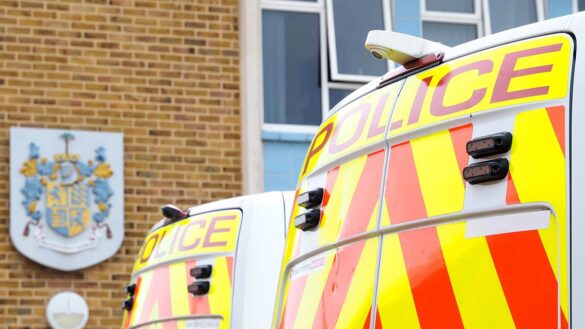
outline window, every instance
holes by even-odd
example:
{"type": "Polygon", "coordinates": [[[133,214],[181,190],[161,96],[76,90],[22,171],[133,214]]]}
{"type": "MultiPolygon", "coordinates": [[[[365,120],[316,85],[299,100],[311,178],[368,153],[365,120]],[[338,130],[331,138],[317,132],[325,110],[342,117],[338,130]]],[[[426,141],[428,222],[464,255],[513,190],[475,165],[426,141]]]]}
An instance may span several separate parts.
{"type": "Polygon", "coordinates": [[[448,46],[454,46],[476,39],[478,36],[478,30],[477,26],[470,24],[453,23],[433,22],[423,22],[423,28],[424,38],[431,40],[438,41],[448,46]]]}
{"type": "Polygon", "coordinates": [[[427,39],[442,43],[448,46],[455,46],[462,43],[473,40],[483,35],[482,13],[480,0],[452,0],[448,1],[440,0],[422,0],[421,5],[422,36],[427,39]]]}
{"type": "Polygon", "coordinates": [[[486,7],[486,15],[490,19],[485,21],[488,28],[489,33],[495,33],[515,27],[532,23],[544,19],[543,6],[544,8],[542,1],[528,0],[516,0],[512,1],[506,0],[487,0],[488,4],[486,7]]]}
{"type": "MultiPolygon", "coordinates": [[[[427,39],[442,43],[449,46],[454,46],[490,34],[538,21],[544,19],[544,0],[451,0],[447,1],[441,0],[421,0],[421,8],[422,36],[427,39]]],[[[580,2],[585,4],[585,0],[576,0],[580,2]]]]}
{"type": "Polygon", "coordinates": [[[451,0],[447,1],[441,0],[426,0],[426,8],[428,11],[441,12],[455,12],[460,13],[475,14],[475,5],[474,0],[451,0]]]}
{"type": "Polygon", "coordinates": [[[389,15],[385,15],[384,2],[380,0],[360,0],[359,5],[353,0],[327,0],[327,12],[329,55],[329,61],[332,81],[359,81],[366,82],[377,76],[383,75],[389,68],[387,62],[378,60],[371,56],[364,46],[367,34],[371,30],[382,30],[390,24],[385,24],[389,15]]]}
{"type": "Polygon", "coordinates": [[[285,131],[289,133],[313,133],[328,111],[344,97],[365,83],[387,72],[393,66],[387,61],[375,60],[364,47],[367,34],[372,29],[390,29],[390,0],[362,0],[357,7],[355,0],[259,0],[262,8],[262,50],[264,131],[285,131]]]}
{"type": "Polygon", "coordinates": [[[320,59],[320,49],[319,32],[319,14],[266,10],[262,14],[263,65],[264,77],[264,123],[283,124],[312,125],[319,125],[321,121],[321,77],[319,73],[320,59]]]}

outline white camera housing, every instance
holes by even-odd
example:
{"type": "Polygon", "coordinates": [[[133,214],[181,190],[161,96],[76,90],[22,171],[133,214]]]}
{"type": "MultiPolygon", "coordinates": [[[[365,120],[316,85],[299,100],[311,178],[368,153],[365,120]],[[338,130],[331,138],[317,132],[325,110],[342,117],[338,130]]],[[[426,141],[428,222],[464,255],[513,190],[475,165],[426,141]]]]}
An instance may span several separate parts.
{"type": "Polygon", "coordinates": [[[446,51],[450,47],[424,39],[396,32],[377,30],[371,30],[368,34],[365,46],[375,58],[380,59],[390,60],[399,64],[403,65],[412,61],[434,53],[446,51]]]}

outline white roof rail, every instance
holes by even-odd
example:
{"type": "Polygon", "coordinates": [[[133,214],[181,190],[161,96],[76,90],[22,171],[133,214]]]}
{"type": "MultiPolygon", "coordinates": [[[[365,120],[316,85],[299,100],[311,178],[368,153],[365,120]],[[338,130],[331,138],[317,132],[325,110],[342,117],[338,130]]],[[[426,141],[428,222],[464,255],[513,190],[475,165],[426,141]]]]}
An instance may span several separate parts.
{"type": "Polygon", "coordinates": [[[396,32],[377,30],[371,30],[368,34],[365,46],[375,58],[380,59],[390,60],[399,64],[403,65],[428,55],[440,52],[445,52],[449,47],[439,43],[416,37],[396,32]]]}

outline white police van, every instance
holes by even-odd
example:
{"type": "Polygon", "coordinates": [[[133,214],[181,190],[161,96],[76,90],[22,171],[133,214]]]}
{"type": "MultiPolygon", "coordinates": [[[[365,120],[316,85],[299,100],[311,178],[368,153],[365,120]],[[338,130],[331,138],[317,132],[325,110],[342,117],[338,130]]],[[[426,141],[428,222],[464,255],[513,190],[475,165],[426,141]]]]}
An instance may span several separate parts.
{"type": "Polygon", "coordinates": [[[125,311],[123,328],[158,328],[171,329],[194,328],[216,329],[221,328],[266,328],[270,326],[285,238],[285,233],[292,204],[293,192],[271,192],[223,200],[191,208],[185,211],[169,205],[161,208],[165,218],[151,229],[138,256],[133,270],[131,284],[126,287],[128,298],[122,305],[125,311]]]}

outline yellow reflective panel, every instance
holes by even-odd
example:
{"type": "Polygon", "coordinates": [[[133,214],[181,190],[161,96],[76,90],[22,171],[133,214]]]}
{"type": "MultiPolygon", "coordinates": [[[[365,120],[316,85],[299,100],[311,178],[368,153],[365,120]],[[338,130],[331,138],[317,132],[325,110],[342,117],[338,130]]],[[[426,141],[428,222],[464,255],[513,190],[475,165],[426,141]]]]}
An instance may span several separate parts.
{"type": "MultiPolygon", "coordinates": [[[[378,292],[377,302],[382,328],[393,328],[416,329],[420,328],[415,304],[413,298],[399,239],[397,234],[390,234],[383,237],[382,256],[380,268],[378,292]]],[[[384,207],[383,213],[383,217],[388,218],[388,213],[384,207]]]]}
{"type": "Polygon", "coordinates": [[[563,98],[567,95],[572,51],[572,40],[567,34],[557,34],[518,42],[491,49],[451,61],[408,78],[398,100],[390,125],[390,136],[395,136],[422,127],[450,119],[496,108],[525,103],[563,98]]]}
{"type": "MultiPolygon", "coordinates": [[[[189,301],[190,298],[196,298],[185,292],[186,288],[188,285],[188,267],[184,262],[171,264],[169,270],[169,275],[171,295],[171,306],[173,315],[185,315],[190,314],[189,301]]],[[[150,286],[155,289],[157,288],[155,287],[150,286]]]]}
{"type": "MultiPolygon", "coordinates": [[[[373,298],[373,283],[375,280],[378,245],[378,237],[366,240],[365,245],[356,267],[352,276],[349,277],[350,281],[347,294],[343,300],[343,304],[338,314],[338,318],[335,327],[337,329],[342,329],[363,328],[369,312],[372,306],[373,298]]],[[[375,222],[378,211],[374,211],[371,222],[375,222]]],[[[334,312],[339,310],[333,309],[334,312]]]]}
{"type": "Polygon", "coordinates": [[[412,140],[411,143],[414,160],[421,190],[426,208],[427,216],[435,216],[444,214],[457,212],[463,209],[464,195],[464,187],[451,136],[450,131],[442,131],[434,134],[412,140]]]}
{"type": "Polygon", "coordinates": [[[345,155],[383,140],[388,121],[403,82],[397,82],[366,95],[349,104],[334,114],[322,124],[309,149],[299,177],[299,183],[310,172],[345,155]]]}
{"type": "Polygon", "coordinates": [[[313,258],[321,260],[317,263],[322,264],[306,271],[300,270],[295,271],[295,266],[292,270],[294,277],[289,277],[290,280],[302,280],[302,276],[306,276],[306,282],[302,291],[302,295],[298,311],[294,320],[294,325],[288,323],[282,328],[293,328],[298,329],[311,328],[316,315],[327,280],[329,274],[335,257],[335,249],[323,254],[319,255],[313,258]]]}
{"type": "Polygon", "coordinates": [[[145,268],[177,259],[188,258],[197,255],[219,253],[228,253],[234,251],[237,239],[241,217],[241,210],[223,210],[195,216],[161,228],[149,234],[142,248],[135,264],[133,273],[145,268]]]}
{"type": "Polygon", "coordinates": [[[351,204],[363,170],[365,166],[368,156],[364,155],[344,164],[339,167],[332,191],[327,191],[331,196],[326,207],[324,207],[322,219],[319,226],[318,237],[318,241],[319,245],[323,245],[337,241],[339,234],[344,222],[348,209],[351,204]]]}
{"type": "Polygon", "coordinates": [[[208,292],[209,305],[211,314],[218,314],[223,316],[223,320],[220,324],[220,329],[225,329],[229,328],[232,293],[230,274],[226,257],[216,258],[213,268],[212,276],[210,280],[211,284],[209,294],[208,292]]]}
{"type": "MultiPolygon", "coordinates": [[[[161,265],[147,270],[139,274],[137,281],[137,289],[135,295],[135,302],[131,312],[130,325],[134,326],[158,320],[193,316],[206,317],[205,320],[221,317],[221,321],[217,321],[217,329],[228,328],[230,319],[232,294],[233,256],[219,257],[212,260],[207,259],[205,263],[213,266],[212,276],[209,280],[210,284],[209,293],[202,295],[193,295],[188,292],[188,285],[196,280],[189,275],[189,270],[197,264],[195,260],[161,265]]],[[[185,327],[181,322],[177,322],[181,326],[185,327]]]]}
{"type": "MultiPolygon", "coordinates": [[[[349,328],[362,327],[368,320],[368,314],[372,305],[378,246],[378,238],[367,239],[324,252],[294,265],[286,276],[287,292],[283,314],[279,323],[275,326],[282,329],[319,327],[328,328],[349,328]]],[[[370,222],[375,224],[377,215],[373,214],[370,222]]]]}

